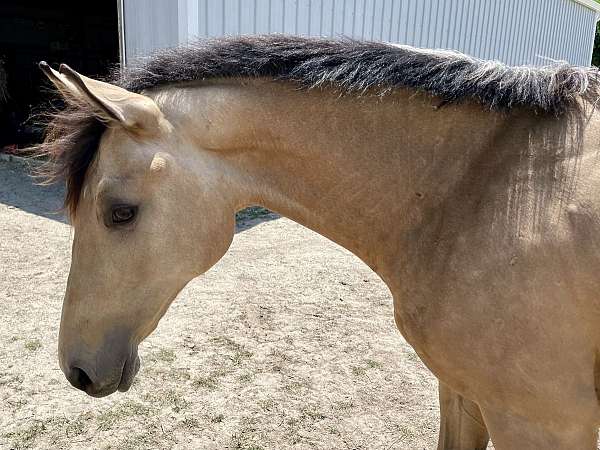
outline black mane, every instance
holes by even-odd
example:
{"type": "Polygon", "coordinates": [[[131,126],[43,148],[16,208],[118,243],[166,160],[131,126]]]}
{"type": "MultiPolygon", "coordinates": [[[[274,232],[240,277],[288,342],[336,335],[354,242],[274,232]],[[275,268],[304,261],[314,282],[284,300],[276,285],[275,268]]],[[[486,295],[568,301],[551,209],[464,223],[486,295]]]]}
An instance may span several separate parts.
{"type": "Polygon", "coordinates": [[[201,40],[187,46],[159,51],[151,57],[140,60],[114,78],[115,83],[136,92],[169,84],[218,78],[239,77],[267,77],[295,82],[307,88],[330,86],[345,92],[360,94],[373,90],[380,94],[384,94],[396,88],[410,88],[430,93],[448,102],[472,99],[492,109],[501,110],[522,107],[542,113],[560,115],[577,107],[580,100],[595,102],[600,92],[598,69],[571,66],[566,63],[558,63],[545,67],[511,67],[495,61],[485,61],[452,51],[431,51],[380,43],[340,39],[308,38],[279,35],[248,36],[201,40]]]}
{"type": "MultiPolygon", "coordinates": [[[[171,84],[227,77],[267,77],[294,82],[306,88],[330,87],[354,95],[373,93],[383,95],[397,88],[410,88],[435,95],[447,102],[474,100],[493,110],[507,110],[518,107],[556,116],[579,111],[581,105],[595,104],[600,94],[600,77],[596,68],[581,68],[562,63],[540,68],[507,66],[498,62],[484,61],[455,52],[421,50],[410,47],[344,39],[338,40],[269,35],[202,40],[188,46],[161,51],[122,70],[116,70],[111,82],[135,92],[139,92],[171,84]]],[[[63,111],[51,113],[44,142],[32,152],[49,160],[42,173],[48,182],[64,180],[67,186],[65,205],[71,215],[75,214],[87,171],[95,156],[98,144],[106,126],[89,104],[67,97],[67,106],[63,111]]]]}

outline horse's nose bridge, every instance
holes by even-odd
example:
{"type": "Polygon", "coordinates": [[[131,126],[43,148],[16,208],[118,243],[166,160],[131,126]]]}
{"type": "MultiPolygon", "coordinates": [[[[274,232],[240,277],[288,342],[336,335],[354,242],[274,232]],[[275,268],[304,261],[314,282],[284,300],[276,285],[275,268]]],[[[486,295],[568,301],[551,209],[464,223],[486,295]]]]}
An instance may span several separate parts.
{"type": "Polygon", "coordinates": [[[107,333],[103,330],[102,323],[83,316],[80,309],[73,303],[69,303],[67,296],[65,299],[60,326],[58,345],[58,355],[60,368],[67,377],[73,372],[73,367],[78,367],[87,370],[97,371],[96,365],[100,355],[106,352],[104,335],[107,333]]]}
{"type": "Polygon", "coordinates": [[[133,343],[131,330],[127,327],[112,323],[106,320],[89,320],[75,317],[73,321],[65,320],[63,315],[59,335],[59,358],[62,365],[68,366],[73,364],[98,365],[105,363],[111,363],[111,359],[120,359],[130,353],[133,343]]]}
{"type": "Polygon", "coordinates": [[[72,322],[66,319],[67,297],[65,296],[60,324],[58,344],[58,353],[59,365],[64,374],[67,375],[70,371],[71,360],[73,359],[73,355],[78,352],[74,345],[79,341],[80,343],[82,339],[78,339],[72,325],[72,322]]]}
{"type": "Polygon", "coordinates": [[[94,353],[103,345],[106,335],[115,325],[102,306],[102,297],[90,292],[89,287],[85,290],[78,287],[69,282],[65,294],[63,301],[59,334],[59,348],[64,352],[81,349],[83,346],[87,352],[94,353]]]}

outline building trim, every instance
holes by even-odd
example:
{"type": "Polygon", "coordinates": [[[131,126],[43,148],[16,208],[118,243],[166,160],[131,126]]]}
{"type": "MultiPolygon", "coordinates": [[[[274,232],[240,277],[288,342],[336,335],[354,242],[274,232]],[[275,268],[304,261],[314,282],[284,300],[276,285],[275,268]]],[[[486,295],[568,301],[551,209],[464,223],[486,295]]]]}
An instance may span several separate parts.
{"type": "Polygon", "coordinates": [[[595,0],[571,0],[573,1],[580,4],[585,6],[595,11],[597,15],[597,19],[600,12],[600,3],[595,0]]]}
{"type": "Polygon", "coordinates": [[[124,5],[124,0],[117,0],[118,18],[118,32],[119,48],[119,52],[120,66],[124,68],[127,63],[126,45],[125,34],[125,28],[124,5]]]}

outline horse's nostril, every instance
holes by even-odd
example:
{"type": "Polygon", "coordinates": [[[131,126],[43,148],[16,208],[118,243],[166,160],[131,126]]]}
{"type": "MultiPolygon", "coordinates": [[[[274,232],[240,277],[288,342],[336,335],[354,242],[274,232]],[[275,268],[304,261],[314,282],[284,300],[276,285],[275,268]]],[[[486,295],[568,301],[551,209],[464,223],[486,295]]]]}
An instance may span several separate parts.
{"type": "Polygon", "coordinates": [[[72,368],[68,378],[69,382],[75,387],[80,390],[85,391],[92,384],[91,380],[84,370],[77,367],[72,368]]]}

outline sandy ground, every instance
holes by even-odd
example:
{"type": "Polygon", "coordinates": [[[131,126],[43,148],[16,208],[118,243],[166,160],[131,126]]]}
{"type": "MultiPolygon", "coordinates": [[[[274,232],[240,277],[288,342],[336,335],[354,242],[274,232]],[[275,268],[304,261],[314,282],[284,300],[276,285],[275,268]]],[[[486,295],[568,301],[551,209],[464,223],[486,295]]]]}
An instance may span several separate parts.
{"type": "Polygon", "coordinates": [[[353,255],[320,236],[288,220],[271,216],[256,218],[247,213],[228,255],[210,272],[190,283],[177,299],[155,333],[139,347],[143,366],[131,391],[96,400],[70,387],[58,367],[56,351],[61,302],[69,266],[71,230],[62,217],[51,213],[60,204],[61,190],[34,187],[20,164],[0,161],[0,321],[0,448],[137,449],[157,448],[234,449],[433,449],[436,443],[438,414],[436,382],[394,327],[390,292],[376,276],[353,255]]]}

